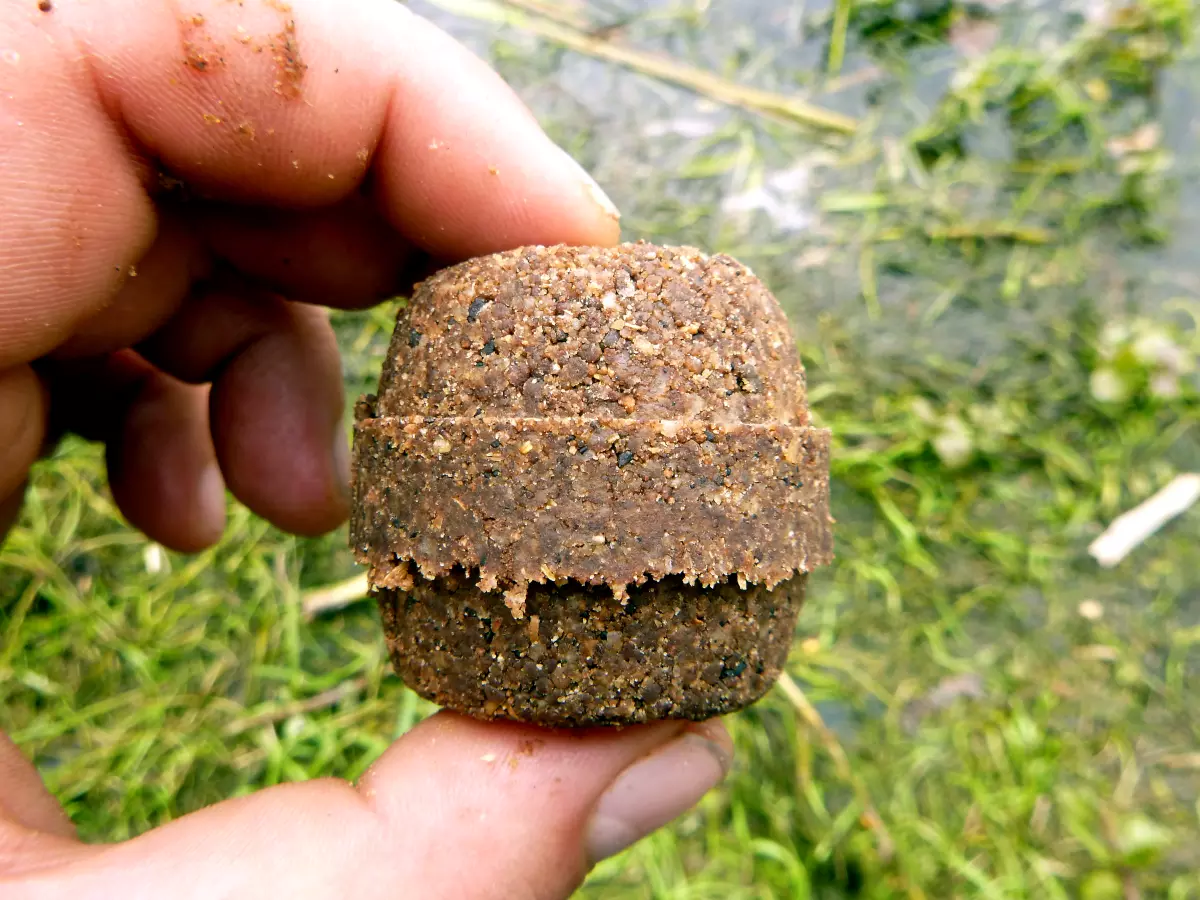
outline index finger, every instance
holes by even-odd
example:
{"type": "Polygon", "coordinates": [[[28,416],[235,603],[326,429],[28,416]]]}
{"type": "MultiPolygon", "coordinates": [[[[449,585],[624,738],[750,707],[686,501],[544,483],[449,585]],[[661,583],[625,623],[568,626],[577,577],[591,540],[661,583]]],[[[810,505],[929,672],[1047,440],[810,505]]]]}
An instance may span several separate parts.
{"type": "Polygon", "coordinates": [[[487,66],[434,26],[392,1],[254,0],[59,2],[43,13],[37,4],[7,1],[0,8],[0,140],[6,148],[6,165],[0,173],[0,233],[10,236],[0,250],[0,368],[37,357],[62,341],[75,323],[101,307],[153,239],[155,224],[149,193],[157,166],[210,198],[303,209],[332,205],[367,184],[388,221],[416,244],[439,258],[459,258],[528,243],[611,244],[619,236],[615,211],[587,175],[550,141],[515,95],[487,66]]]}

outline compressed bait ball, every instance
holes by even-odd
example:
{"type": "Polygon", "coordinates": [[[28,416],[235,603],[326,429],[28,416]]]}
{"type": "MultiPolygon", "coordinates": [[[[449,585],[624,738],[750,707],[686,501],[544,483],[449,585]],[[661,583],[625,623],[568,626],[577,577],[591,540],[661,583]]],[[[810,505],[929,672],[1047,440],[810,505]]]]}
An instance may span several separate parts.
{"type": "Polygon", "coordinates": [[[808,572],[833,558],[828,502],[829,432],[809,425],[804,375],[787,322],[776,300],[750,271],[729,257],[639,243],[610,247],[528,247],[463,262],[424,281],[399,315],[377,393],[357,405],[351,541],[378,597],[393,664],[406,683],[428,700],[472,716],[568,726],[707,718],[745,707],[769,690],[786,660],[808,572]]]}

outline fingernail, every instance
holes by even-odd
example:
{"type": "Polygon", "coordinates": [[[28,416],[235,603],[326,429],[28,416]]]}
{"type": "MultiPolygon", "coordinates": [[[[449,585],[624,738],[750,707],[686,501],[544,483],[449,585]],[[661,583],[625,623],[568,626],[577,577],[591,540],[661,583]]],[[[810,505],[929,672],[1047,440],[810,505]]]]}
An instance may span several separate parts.
{"type": "Polygon", "coordinates": [[[577,171],[582,187],[592,201],[609,217],[615,221],[619,221],[621,217],[620,211],[587,170],[564,149],[560,147],[558,149],[577,171]]]}
{"type": "Polygon", "coordinates": [[[723,780],[731,762],[731,752],[696,731],[689,730],[657,751],[633,764],[622,773],[603,795],[589,823],[587,838],[587,852],[593,864],[625,849],[690,809],[711,789],[723,780]]]}
{"type": "Polygon", "coordinates": [[[345,435],[340,426],[335,431],[332,455],[334,466],[334,475],[339,496],[348,503],[350,502],[350,482],[351,476],[350,449],[345,435]]]}
{"type": "Polygon", "coordinates": [[[197,512],[199,520],[206,525],[212,524],[218,536],[224,527],[226,508],[226,500],[225,483],[218,465],[214,462],[206,466],[199,476],[197,487],[197,512]]]}

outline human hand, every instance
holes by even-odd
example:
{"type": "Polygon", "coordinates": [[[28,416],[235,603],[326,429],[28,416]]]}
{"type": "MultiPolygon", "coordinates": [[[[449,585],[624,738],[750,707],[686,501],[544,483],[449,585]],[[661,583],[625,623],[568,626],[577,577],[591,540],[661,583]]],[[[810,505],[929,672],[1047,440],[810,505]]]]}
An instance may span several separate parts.
{"type": "MultiPolygon", "coordinates": [[[[168,547],[195,551],[215,541],[223,528],[225,489],[284,529],[307,534],[330,530],[348,513],[340,367],[330,324],[316,305],[362,307],[403,289],[423,266],[528,243],[612,244],[619,234],[614,210],[591,180],[547,139],[517,99],[479,60],[392,0],[89,0],[0,0],[0,434],[0,535],[15,517],[29,467],[59,430],[72,430],[106,442],[113,495],[131,522],[168,547]]],[[[356,787],[332,779],[281,786],[205,809],[117,846],[84,845],[18,749],[0,735],[0,894],[6,898],[87,897],[562,897],[577,885],[590,864],[678,815],[721,778],[730,755],[722,726],[667,723],[618,731],[566,734],[438,714],[388,749],[356,787]]]]}

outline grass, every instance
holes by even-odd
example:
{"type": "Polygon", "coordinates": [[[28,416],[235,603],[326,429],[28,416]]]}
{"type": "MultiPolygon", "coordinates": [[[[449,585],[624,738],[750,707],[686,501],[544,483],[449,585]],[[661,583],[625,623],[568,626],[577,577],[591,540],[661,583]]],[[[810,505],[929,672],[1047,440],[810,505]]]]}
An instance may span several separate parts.
{"type": "MultiPolygon", "coordinates": [[[[1196,378],[1200,289],[1187,201],[1198,199],[1189,118],[1197,97],[1191,4],[1166,0],[1131,2],[1110,18],[1088,20],[1048,6],[858,0],[796,16],[792,3],[770,3],[756,26],[717,3],[660,4],[639,17],[617,2],[572,5],[570,28],[616,31],[621,42],[768,92],[801,92],[862,123],[835,146],[787,123],[733,108],[511,30],[441,19],[489,54],[559,140],[593,168],[624,210],[627,234],[734,252],[771,284],[790,313],[806,360],[816,416],[834,430],[838,563],[815,578],[784,684],[731,722],[740,757],[728,784],[677,824],[596,870],[582,895],[603,898],[1200,897],[1200,578],[1193,563],[1200,526],[1193,510],[1112,570],[1099,570],[1085,549],[1105,523],[1183,471],[1200,469],[1200,390],[1196,378]],[[982,55],[955,51],[959,35],[985,23],[996,36],[982,55]]],[[[351,777],[429,710],[388,674],[374,611],[362,603],[306,621],[300,593],[354,574],[343,533],[308,542],[280,535],[236,506],[222,545],[193,559],[163,553],[124,527],[105,492],[97,449],[74,441],[38,469],[23,522],[0,552],[0,714],[90,839],[124,838],[209,802],[281,781],[333,774],[351,777]]],[[[350,396],[370,386],[391,326],[389,308],[338,317],[350,396]]]]}

